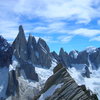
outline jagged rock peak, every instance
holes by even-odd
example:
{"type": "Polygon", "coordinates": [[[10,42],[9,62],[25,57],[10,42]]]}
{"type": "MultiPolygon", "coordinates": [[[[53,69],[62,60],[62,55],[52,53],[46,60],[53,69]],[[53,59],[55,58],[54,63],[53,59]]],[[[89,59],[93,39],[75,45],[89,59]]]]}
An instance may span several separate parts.
{"type": "Polygon", "coordinates": [[[67,61],[68,57],[68,53],[63,50],[65,49],[61,48],[59,54],[60,59],[60,63],[62,63],[62,65],[68,67],[68,62],[67,61]]]}
{"type": "Polygon", "coordinates": [[[21,24],[19,27],[19,31],[20,33],[24,33],[23,26],[21,24]]]}
{"type": "Polygon", "coordinates": [[[20,57],[24,60],[28,59],[27,58],[27,43],[26,39],[22,25],[20,25],[19,28],[19,32],[15,40],[12,45],[13,50],[17,52],[13,55],[16,55],[17,58],[20,57]]]}
{"type": "Polygon", "coordinates": [[[43,47],[48,51],[46,52],[50,52],[50,50],[46,42],[41,38],[39,38],[38,43],[38,44],[43,47]]]}
{"type": "Polygon", "coordinates": [[[21,24],[19,27],[19,34],[17,35],[20,35],[20,38],[24,38],[26,41],[26,39],[23,27],[21,24]]]}
{"type": "Polygon", "coordinates": [[[74,50],[70,52],[69,55],[70,56],[75,59],[77,59],[78,53],[80,53],[76,50],[74,50]]]}
{"type": "Polygon", "coordinates": [[[2,50],[3,51],[7,51],[9,47],[10,46],[6,40],[7,39],[4,39],[0,34],[0,52],[2,50]]]}
{"type": "Polygon", "coordinates": [[[59,55],[65,51],[63,50],[65,49],[61,48],[59,54],[59,55]]]}
{"type": "Polygon", "coordinates": [[[36,44],[36,40],[35,37],[30,34],[29,35],[28,40],[28,44],[36,44]]]}
{"type": "Polygon", "coordinates": [[[17,36],[15,40],[16,42],[16,40],[19,41],[21,40],[19,39],[21,39],[26,41],[26,39],[23,27],[21,24],[19,27],[19,31],[17,36]]]}
{"type": "Polygon", "coordinates": [[[68,53],[63,50],[65,49],[61,48],[59,54],[59,56],[66,55],[68,55],[68,53]]]}
{"type": "Polygon", "coordinates": [[[0,67],[8,66],[6,67],[8,67],[11,62],[12,54],[12,49],[10,45],[6,40],[7,39],[4,39],[1,35],[0,38],[0,67]]]}
{"type": "Polygon", "coordinates": [[[32,38],[33,38],[31,34],[29,34],[28,40],[28,44],[30,44],[32,42],[32,38]]]}

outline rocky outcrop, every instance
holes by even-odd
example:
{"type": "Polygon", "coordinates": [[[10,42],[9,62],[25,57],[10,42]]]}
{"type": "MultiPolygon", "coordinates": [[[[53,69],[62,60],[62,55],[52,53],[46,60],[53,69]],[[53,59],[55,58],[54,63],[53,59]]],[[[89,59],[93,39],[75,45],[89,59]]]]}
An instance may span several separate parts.
{"type": "Polygon", "coordinates": [[[8,86],[7,89],[6,93],[8,97],[11,96],[17,96],[18,98],[19,94],[19,89],[18,78],[18,74],[17,70],[13,70],[9,72],[8,86]]]}
{"type": "Polygon", "coordinates": [[[95,94],[91,94],[89,90],[86,90],[85,86],[78,86],[77,84],[72,78],[64,67],[60,64],[58,64],[54,69],[54,74],[50,77],[48,79],[45,84],[44,88],[40,93],[40,94],[36,96],[33,100],[98,100],[96,95],[95,94]]]}
{"type": "Polygon", "coordinates": [[[22,69],[23,70],[25,74],[26,78],[31,80],[38,81],[38,75],[35,71],[35,66],[34,66],[30,63],[26,62],[21,59],[20,58],[19,64],[20,62],[20,74],[22,69]]]}
{"type": "Polygon", "coordinates": [[[37,46],[35,38],[36,37],[29,35],[27,46],[28,46],[28,58],[33,64],[37,64],[39,54],[38,56],[38,52],[36,52],[36,44],[37,46]]]}
{"type": "Polygon", "coordinates": [[[39,55],[38,62],[39,64],[45,67],[46,67],[50,68],[51,66],[51,62],[52,60],[49,47],[48,46],[44,40],[40,38],[39,39],[37,45],[37,51],[39,55]]]}
{"type": "Polygon", "coordinates": [[[11,65],[12,60],[11,62],[12,56],[12,49],[9,43],[1,36],[0,37],[0,67],[4,67],[4,66],[8,67],[9,65],[10,63],[11,65]]]}
{"type": "Polygon", "coordinates": [[[83,77],[85,77],[90,78],[90,74],[92,74],[89,69],[87,65],[86,64],[84,71],[84,73],[82,73],[83,77]]]}

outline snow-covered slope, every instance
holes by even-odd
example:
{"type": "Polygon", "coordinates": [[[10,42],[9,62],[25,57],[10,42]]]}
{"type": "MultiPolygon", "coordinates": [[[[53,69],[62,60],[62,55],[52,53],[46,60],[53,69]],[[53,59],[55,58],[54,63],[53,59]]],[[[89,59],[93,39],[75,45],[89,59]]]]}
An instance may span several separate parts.
{"type": "Polygon", "coordinates": [[[35,69],[37,74],[38,74],[39,79],[39,83],[42,84],[44,84],[49,77],[53,74],[53,70],[56,65],[57,65],[57,62],[54,58],[52,61],[51,68],[49,69],[48,70],[45,66],[44,68],[38,65],[35,65],[35,69]]]}
{"type": "Polygon", "coordinates": [[[69,68],[68,71],[70,74],[75,80],[78,84],[79,85],[83,85],[84,84],[85,85],[87,89],[89,89],[96,94],[97,94],[97,95],[99,99],[100,100],[100,69],[96,70],[92,70],[92,72],[91,70],[92,74],[90,74],[90,78],[83,77],[80,70],[78,70],[73,67],[74,68],[69,68]]]}
{"type": "Polygon", "coordinates": [[[66,70],[67,69],[60,64],[59,64],[54,68],[53,72],[54,72],[52,76],[50,77],[49,78],[46,82],[44,87],[40,93],[35,98],[34,96],[34,100],[96,100],[98,99],[94,97],[92,93],[91,94],[89,90],[88,93],[85,87],[86,86],[78,86],[71,76],[70,76],[66,70]]]}

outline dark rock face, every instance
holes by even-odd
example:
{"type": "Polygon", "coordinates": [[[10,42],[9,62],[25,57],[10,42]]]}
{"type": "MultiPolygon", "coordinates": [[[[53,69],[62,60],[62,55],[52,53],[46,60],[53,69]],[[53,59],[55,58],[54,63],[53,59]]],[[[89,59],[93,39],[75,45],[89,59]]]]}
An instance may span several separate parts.
{"type": "Polygon", "coordinates": [[[88,60],[88,53],[85,51],[80,52],[76,51],[71,51],[69,54],[68,60],[70,67],[72,63],[73,64],[85,64],[89,65],[88,60]]]}
{"type": "Polygon", "coordinates": [[[6,92],[7,96],[12,96],[10,95],[15,96],[15,95],[19,96],[18,92],[19,94],[19,87],[17,77],[18,79],[17,72],[18,71],[13,70],[9,72],[9,76],[8,83],[7,91],[6,92]]]}
{"type": "Polygon", "coordinates": [[[35,71],[35,67],[31,64],[27,62],[24,62],[24,61],[20,59],[19,63],[20,61],[20,66],[21,70],[24,70],[25,74],[27,79],[38,81],[38,75],[35,71]]]}
{"type": "Polygon", "coordinates": [[[0,37],[0,67],[9,66],[10,62],[11,64],[12,53],[12,49],[10,45],[11,44],[7,44],[9,43],[1,36],[0,37]]]}
{"type": "Polygon", "coordinates": [[[27,42],[28,48],[28,58],[32,63],[37,64],[38,56],[37,58],[38,53],[37,55],[35,54],[39,52],[35,52],[36,50],[36,41],[33,35],[32,37],[31,34],[28,39],[28,44],[27,42]]]}
{"type": "Polygon", "coordinates": [[[39,38],[37,45],[37,50],[39,54],[39,56],[38,61],[40,65],[45,66],[49,68],[51,67],[51,59],[52,61],[49,48],[45,41],[43,39],[39,38]]]}
{"type": "Polygon", "coordinates": [[[38,100],[38,98],[42,98],[42,94],[46,94],[44,93],[47,92],[51,87],[57,85],[55,86],[60,86],[58,85],[62,84],[60,87],[55,89],[55,93],[54,91],[53,94],[48,97],[45,98],[45,100],[98,100],[96,95],[94,94],[90,95],[90,91],[88,90],[86,90],[85,86],[78,86],[76,83],[68,73],[66,69],[60,64],[59,65],[55,67],[54,71],[55,73],[50,77],[49,78],[46,82],[44,88],[40,93],[39,95],[34,98],[34,100],[38,100]]]}
{"type": "Polygon", "coordinates": [[[16,57],[16,58],[20,58],[24,60],[27,60],[28,57],[27,52],[27,42],[25,36],[24,31],[22,27],[23,26],[19,26],[19,32],[15,40],[12,45],[13,50],[14,54],[16,57]]]}
{"type": "Polygon", "coordinates": [[[97,70],[100,66],[100,48],[98,48],[94,51],[96,52],[90,53],[89,57],[91,62],[93,62],[94,66],[92,66],[94,70],[95,69],[97,68],[97,70]],[[96,66],[96,68],[93,67],[96,66]],[[98,65],[99,65],[99,66],[98,67],[98,65]]]}
{"type": "Polygon", "coordinates": [[[60,62],[60,58],[58,54],[54,51],[52,52],[51,53],[52,57],[55,59],[59,62],[60,62]]]}
{"type": "Polygon", "coordinates": [[[67,67],[68,65],[68,56],[67,52],[64,51],[63,48],[61,48],[59,54],[60,59],[60,63],[61,63],[65,66],[67,67]]]}
{"type": "Polygon", "coordinates": [[[85,73],[81,74],[85,77],[90,78],[90,74],[92,74],[89,69],[88,66],[85,66],[85,73]]]}

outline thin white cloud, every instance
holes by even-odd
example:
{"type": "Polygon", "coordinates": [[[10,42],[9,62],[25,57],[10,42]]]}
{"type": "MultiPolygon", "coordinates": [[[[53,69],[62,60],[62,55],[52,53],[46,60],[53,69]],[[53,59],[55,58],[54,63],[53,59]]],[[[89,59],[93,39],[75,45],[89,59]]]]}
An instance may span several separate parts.
{"type": "Polygon", "coordinates": [[[93,1],[95,0],[47,0],[49,1],[45,0],[28,0],[30,1],[24,0],[18,0],[20,1],[16,3],[18,4],[14,7],[14,10],[16,13],[25,15],[29,17],[30,18],[32,18],[38,16],[49,19],[51,18],[55,19],[53,18],[68,19],[72,19],[70,20],[76,19],[79,23],[83,23],[87,21],[87,23],[91,21],[92,19],[96,17],[100,17],[99,11],[100,11],[99,7],[97,8],[93,8],[93,6],[97,6],[97,5],[100,1],[98,0],[93,1]]]}
{"type": "Polygon", "coordinates": [[[92,41],[100,41],[100,36],[97,36],[91,39],[89,40],[92,41]]]}
{"type": "Polygon", "coordinates": [[[74,36],[62,36],[58,37],[58,40],[63,43],[67,43],[71,41],[73,37],[74,36]]]}
{"type": "Polygon", "coordinates": [[[69,34],[70,36],[70,34],[74,36],[77,35],[88,37],[92,37],[98,35],[100,35],[100,30],[99,29],[95,29],[83,28],[79,28],[72,30],[73,29],[70,30],[69,28],[69,30],[65,27],[67,27],[67,24],[63,23],[53,23],[51,24],[47,25],[49,26],[43,26],[35,27],[37,28],[33,29],[33,32],[46,33],[52,33],[50,34],[54,33],[52,34],[56,33],[57,35],[57,33],[64,34],[69,34]]]}
{"type": "Polygon", "coordinates": [[[59,43],[59,40],[58,42],[56,38],[55,40],[52,36],[45,36],[47,37],[43,36],[45,37],[40,37],[42,38],[48,43],[59,43]]]}
{"type": "Polygon", "coordinates": [[[0,10],[6,10],[2,13],[6,13],[6,16],[8,12],[14,14],[12,15],[16,14],[19,18],[21,14],[22,15],[29,17],[27,18],[33,18],[39,16],[43,17],[44,18],[51,18],[55,19],[53,18],[69,19],[76,19],[81,22],[83,22],[83,20],[88,22],[93,19],[92,18],[96,17],[100,17],[99,11],[100,11],[99,6],[98,8],[94,8],[91,6],[97,6],[97,3],[98,5],[100,1],[98,0],[41,0],[43,1],[39,0],[10,0],[7,4],[8,0],[4,0],[3,2],[2,0],[0,4],[2,8],[3,5],[3,8],[1,9],[0,10]]]}
{"type": "Polygon", "coordinates": [[[43,36],[39,37],[35,36],[36,40],[38,38],[42,38],[43,39],[48,43],[61,43],[59,44],[63,43],[67,43],[71,41],[73,37],[74,36],[68,36],[65,35],[61,36],[55,36],[57,37],[49,36],[43,36]]]}
{"type": "Polygon", "coordinates": [[[100,34],[100,30],[92,29],[84,28],[80,28],[75,30],[74,30],[70,32],[71,34],[84,36],[88,37],[92,37],[100,34]]]}
{"type": "Polygon", "coordinates": [[[44,33],[52,33],[50,34],[55,33],[65,33],[66,31],[65,26],[68,25],[64,22],[60,22],[62,21],[58,22],[53,22],[46,25],[47,26],[43,25],[41,27],[41,25],[34,28],[33,31],[33,32],[44,33]]]}

